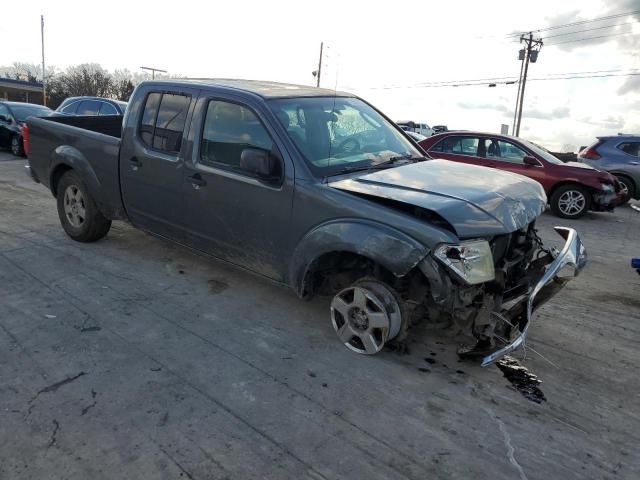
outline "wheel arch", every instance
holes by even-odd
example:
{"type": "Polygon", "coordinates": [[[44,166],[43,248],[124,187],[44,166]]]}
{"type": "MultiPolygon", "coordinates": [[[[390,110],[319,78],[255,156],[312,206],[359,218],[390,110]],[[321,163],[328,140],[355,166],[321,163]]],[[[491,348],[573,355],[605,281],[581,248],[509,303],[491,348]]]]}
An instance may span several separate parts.
{"type": "MultiPolygon", "coordinates": [[[[367,262],[382,275],[392,278],[404,277],[428,254],[430,250],[413,238],[387,225],[372,221],[360,219],[341,219],[322,224],[307,233],[299,243],[292,256],[289,269],[289,282],[299,296],[304,296],[313,292],[314,286],[311,282],[318,268],[339,260],[359,261],[367,262]]],[[[343,265],[349,267],[349,261],[343,265]]]]}

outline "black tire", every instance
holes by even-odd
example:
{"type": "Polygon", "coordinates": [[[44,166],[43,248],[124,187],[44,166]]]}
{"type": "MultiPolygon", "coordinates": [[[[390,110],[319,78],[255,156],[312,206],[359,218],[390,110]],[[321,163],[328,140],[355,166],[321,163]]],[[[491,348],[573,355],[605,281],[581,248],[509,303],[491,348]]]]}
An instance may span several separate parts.
{"type": "Polygon", "coordinates": [[[69,237],[76,241],[83,242],[94,242],[104,237],[110,229],[111,221],[102,215],[86,186],[78,174],[72,170],[63,174],[57,185],[57,205],[59,218],[63,228],[69,237]]]}
{"type": "Polygon", "coordinates": [[[11,142],[10,146],[12,154],[19,157],[23,157],[25,156],[23,140],[21,136],[17,135],[15,135],[11,138],[11,142]]]}
{"type": "Polygon", "coordinates": [[[625,197],[623,201],[618,206],[622,206],[629,202],[633,198],[635,198],[636,194],[636,187],[633,181],[628,177],[624,175],[617,175],[616,177],[620,182],[626,186],[628,193],[625,197]]]}
{"type": "Polygon", "coordinates": [[[550,199],[550,206],[553,213],[560,218],[571,219],[576,219],[585,215],[591,207],[592,198],[589,192],[583,186],[572,184],[561,186],[554,191],[550,199]],[[571,199],[575,200],[576,204],[571,204],[571,199]]]}

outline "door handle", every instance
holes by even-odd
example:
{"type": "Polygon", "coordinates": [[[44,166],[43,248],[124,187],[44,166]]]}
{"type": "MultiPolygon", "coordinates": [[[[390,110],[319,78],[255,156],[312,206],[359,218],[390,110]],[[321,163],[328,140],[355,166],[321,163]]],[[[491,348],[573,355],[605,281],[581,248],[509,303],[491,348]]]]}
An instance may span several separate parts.
{"type": "Polygon", "coordinates": [[[632,161],[629,163],[632,165],[640,165],[640,162],[632,161]]]}
{"type": "Polygon", "coordinates": [[[140,167],[141,169],[142,163],[136,158],[138,157],[131,157],[129,161],[131,167],[133,171],[137,171],[140,167]]]}
{"type": "Polygon", "coordinates": [[[198,189],[206,185],[206,181],[204,180],[200,174],[195,174],[187,178],[187,180],[192,184],[195,189],[198,189]]]}

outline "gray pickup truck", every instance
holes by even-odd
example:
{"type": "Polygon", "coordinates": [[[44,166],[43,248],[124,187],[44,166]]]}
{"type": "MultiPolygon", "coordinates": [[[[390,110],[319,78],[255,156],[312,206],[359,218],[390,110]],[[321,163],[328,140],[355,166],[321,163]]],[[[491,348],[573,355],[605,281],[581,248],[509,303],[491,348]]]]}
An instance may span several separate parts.
{"type": "Polygon", "coordinates": [[[566,240],[562,249],[545,250],[534,223],[547,205],[541,185],[520,175],[430,158],[389,119],[365,101],[350,94],[302,86],[238,80],[144,82],[137,87],[123,117],[67,117],[31,118],[28,122],[28,169],[33,179],[49,188],[56,199],[62,227],[74,241],[93,242],[107,235],[112,220],[124,220],[155,235],[244,268],[292,288],[301,297],[323,295],[331,297],[328,317],[340,341],[355,353],[376,354],[386,345],[403,349],[410,328],[419,321],[450,328],[471,342],[457,352],[487,365],[522,345],[535,310],[584,267],[587,255],[575,230],[557,226],[556,231],[566,240]]]}

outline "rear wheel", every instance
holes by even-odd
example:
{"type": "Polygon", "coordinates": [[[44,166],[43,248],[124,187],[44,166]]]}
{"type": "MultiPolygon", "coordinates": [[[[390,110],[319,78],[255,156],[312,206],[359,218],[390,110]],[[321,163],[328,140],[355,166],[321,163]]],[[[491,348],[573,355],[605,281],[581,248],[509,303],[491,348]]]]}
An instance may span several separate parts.
{"type": "Polygon", "coordinates": [[[559,217],[569,219],[576,219],[582,217],[591,208],[591,196],[586,189],[578,185],[564,185],[555,190],[550,199],[550,207],[554,214],[559,217]]]}
{"type": "Polygon", "coordinates": [[[11,150],[12,154],[16,156],[23,157],[25,156],[23,141],[22,137],[18,135],[14,135],[11,139],[11,150]]]}
{"type": "Polygon", "coordinates": [[[344,289],[334,296],[330,309],[332,325],[341,342],[348,348],[357,353],[370,355],[378,353],[386,343],[396,337],[400,331],[403,324],[405,315],[399,295],[394,289],[385,283],[373,278],[364,278],[344,289]]]}
{"type": "Polygon", "coordinates": [[[624,199],[619,205],[621,206],[626,204],[630,200],[635,197],[636,191],[634,182],[630,178],[623,175],[620,175],[616,177],[618,181],[622,184],[622,192],[624,195],[624,199]]]}
{"type": "Polygon", "coordinates": [[[72,239],[82,242],[92,242],[103,238],[108,232],[112,222],[103,216],[82,180],[73,170],[64,173],[57,185],[57,205],[59,217],[64,230],[72,239]]]}

